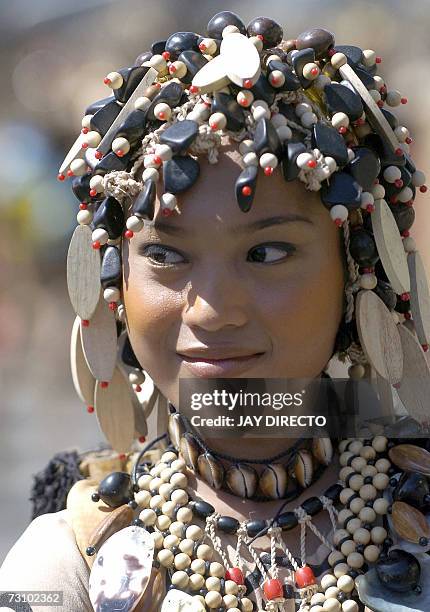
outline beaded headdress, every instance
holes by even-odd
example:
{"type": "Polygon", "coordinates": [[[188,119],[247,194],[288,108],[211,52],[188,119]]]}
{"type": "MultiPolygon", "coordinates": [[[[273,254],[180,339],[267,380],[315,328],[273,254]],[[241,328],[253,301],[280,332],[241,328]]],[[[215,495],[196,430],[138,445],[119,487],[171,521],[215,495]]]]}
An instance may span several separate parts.
{"type": "MultiPolygon", "coordinates": [[[[354,379],[373,373],[386,398],[392,398],[392,384],[411,415],[421,422],[426,418],[425,400],[430,378],[426,355],[430,334],[430,297],[423,263],[409,232],[415,218],[414,201],[417,194],[426,193],[424,173],[416,168],[409,151],[412,138],[391,109],[408,101],[396,90],[390,89],[379,71],[381,60],[374,51],[351,45],[336,45],[333,33],[317,27],[287,40],[280,25],[265,16],[254,19],[246,27],[236,14],[224,10],[209,21],[205,37],[193,32],[177,32],[140,55],[132,66],[109,73],[103,81],[114,94],[90,105],[85,111],[79,136],[59,169],[59,180],[70,177],[73,191],[80,203],[76,227],[69,246],[67,272],[69,293],[76,316],[72,334],[72,373],[77,392],[97,418],[112,447],[122,453],[128,451],[135,438],[146,435],[146,418],[156,403],[164,415],[168,404],[136,359],[125,329],[125,315],[121,297],[121,244],[154,220],[156,193],[159,189],[160,215],[177,215],[186,203],[186,191],[199,179],[199,157],[204,155],[215,165],[225,136],[237,142],[244,166],[235,183],[235,200],[244,214],[252,208],[257,181],[269,181],[273,172],[281,172],[287,182],[298,178],[311,191],[319,191],[322,204],[343,233],[349,278],[345,286],[346,307],[333,351],[343,361],[350,360],[349,375],[354,379]],[[123,405],[120,415],[113,407],[119,400],[123,405]]],[[[161,432],[166,419],[159,417],[161,432]]]]}

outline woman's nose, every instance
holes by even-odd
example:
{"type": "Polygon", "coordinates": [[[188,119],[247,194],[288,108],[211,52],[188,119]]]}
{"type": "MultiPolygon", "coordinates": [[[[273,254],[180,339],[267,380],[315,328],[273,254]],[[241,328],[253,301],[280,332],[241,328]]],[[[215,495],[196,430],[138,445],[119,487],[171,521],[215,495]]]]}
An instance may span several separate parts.
{"type": "Polygon", "coordinates": [[[222,278],[211,276],[207,277],[201,282],[195,281],[191,283],[186,296],[186,302],[183,313],[183,321],[190,327],[199,327],[209,331],[216,331],[227,326],[241,327],[248,321],[246,294],[242,287],[239,279],[229,279],[224,274],[222,278]]]}

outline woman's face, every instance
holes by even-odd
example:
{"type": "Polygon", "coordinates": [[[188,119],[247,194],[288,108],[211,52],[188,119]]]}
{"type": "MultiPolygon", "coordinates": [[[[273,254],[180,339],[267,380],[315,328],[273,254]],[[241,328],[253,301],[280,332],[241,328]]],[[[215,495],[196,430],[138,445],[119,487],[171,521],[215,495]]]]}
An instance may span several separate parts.
{"type": "Polygon", "coordinates": [[[234,196],[234,184],[244,165],[234,143],[219,149],[219,163],[211,165],[202,156],[200,177],[191,189],[177,196],[181,214],[164,217],[159,212],[159,201],[157,196],[154,224],[148,224],[129,241],[124,241],[123,259],[124,265],[123,299],[130,342],[141,365],[168,399],[178,406],[180,377],[259,378],[302,378],[318,376],[331,357],[343,309],[344,269],[341,233],[320,201],[319,193],[308,191],[300,181],[285,182],[279,167],[270,177],[260,174],[252,208],[247,214],[240,211],[234,196]]]}

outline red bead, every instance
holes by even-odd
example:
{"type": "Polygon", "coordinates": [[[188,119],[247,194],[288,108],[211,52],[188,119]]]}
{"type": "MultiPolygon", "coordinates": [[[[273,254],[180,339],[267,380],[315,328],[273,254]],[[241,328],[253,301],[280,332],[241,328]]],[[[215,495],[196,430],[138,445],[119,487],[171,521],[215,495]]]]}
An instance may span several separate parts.
{"type": "Polygon", "coordinates": [[[96,159],[101,159],[103,157],[103,153],[100,151],[96,151],[94,155],[95,155],[96,159]]]}
{"type": "Polygon", "coordinates": [[[399,156],[403,155],[403,151],[400,147],[395,150],[395,154],[399,156]]]}
{"type": "Polygon", "coordinates": [[[375,59],[375,63],[377,63],[378,64],[382,62],[382,58],[378,56],[375,59]]]}
{"type": "Polygon", "coordinates": [[[312,160],[312,159],[307,162],[308,167],[313,168],[314,168],[318,165],[317,164],[316,160],[312,160]]]}
{"type": "Polygon", "coordinates": [[[97,193],[96,189],[91,189],[89,193],[89,194],[91,197],[95,197],[97,194],[97,193]]]}
{"type": "Polygon", "coordinates": [[[104,84],[108,85],[111,84],[111,80],[107,77],[106,76],[103,80],[104,84]]]}
{"type": "Polygon", "coordinates": [[[337,217],[334,221],[334,223],[338,226],[336,227],[341,227],[343,223],[342,219],[338,218],[337,217]]]}
{"type": "Polygon", "coordinates": [[[170,52],[166,51],[165,50],[162,54],[162,56],[165,60],[169,60],[170,58],[170,52]]]}
{"type": "Polygon", "coordinates": [[[115,311],[117,308],[117,303],[115,302],[110,302],[108,305],[109,309],[113,311],[115,311]]]}
{"type": "Polygon", "coordinates": [[[413,206],[414,202],[415,201],[411,200],[407,202],[406,201],[406,206],[411,207],[413,206]]]}
{"type": "Polygon", "coordinates": [[[125,460],[127,456],[126,454],[122,453],[120,454],[118,455],[120,456],[118,456],[120,460],[125,460]]]}
{"type": "Polygon", "coordinates": [[[89,132],[89,128],[87,127],[83,127],[81,131],[83,134],[87,134],[89,132]]]}
{"type": "Polygon", "coordinates": [[[94,411],[94,407],[92,406],[88,406],[87,408],[87,412],[89,413],[93,413],[94,411]]]}
{"type": "Polygon", "coordinates": [[[402,237],[406,238],[404,237],[408,237],[410,236],[410,232],[407,230],[405,230],[401,233],[402,237]]]}
{"type": "Polygon", "coordinates": [[[101,245],[100,241],[97,240],[92,243],[92,247],[97,250],[100,249],[101,245]]]}
{"type": "Polygon", "coordinates": [[[262,34],[258,34],[257,37],[259,39],[262,41],[264,41],[264,36],[262,34]]]}
{"type": "Polygon", "coordinates": [[[57,179],[60,181],[64,181],[65,179],[65,175],[61,173],[62,174],[58,174],[57,177],[57,179]]]}
{"type": "Polygon", "coordinates": [[[316,67],[315,67],[311,69],[311,74],[313,75],[317,75],[319,73],[319,69],[316,67]]]}
{"type": "Polygon", "coordinates": [[[172,63],[168,68],[168,70],[170,74],[174,74],[177,70],[177,69],[172,63]]]}
{"type": "Polygon", "coordinates": [[[295,579],[297,587],[300,588],[306,587],[315,584],[316,580],[313,572],[310,567],[305,565],[297,570],[295,573],[295,579]]]}
{"type": "Polygon", "coordinates": [[[163,161],[160,156],[156,155],[154,155],[153,158],[154,163],[158,164],[162,164],[162,160],[163,161]]]}
{"type": "Polygon", "coordinates": [[[401,104],[407,104],[408,100],[406,97],[402,97],[401,100],[401,104]]]}
{"type": "Polygon", "coordinates": [[[124,235],[127,239],[131,239],[134,235],[134,232],[131,230],[127,229],[124,233],[124,235]]]}
{"type": "Polygon", "coordinates": [[[327,53],[327,54],[329,57],[333,56],[336,52],[337,51],[333,48],[330,48],[327,53]]]}
{"type": "Polygon", "coordinates": [[[372,273],[374,272],[374,268],[372,267],[365,267],[362,269],[362,273],[372,273]]]}
{"type": "Polygon", "coordinates": [[[399,384],[401,383],[394,383],[393,386],[394,388],[399,389],[401,385],[399,384]]]}
{"type": "Polygon", "coordinates": [[[88,205],[84,202],[80,203],[79,206],[80,210],[86,210],[88,207],[88,205]]]}
{"type": "Polygon", "coordinates": [[[384,106],[384,101],[382,100],[378,100],[377,103],[378,107],[381,108],[384,106]]]}
{"type": "Polygon", "coordinates": [[[347,128],[345,126],[341,126],[338,130],[339,133],[343,135],[344,134],[347,132],[347,128]]]}
{"type": "Polygon", "coordinates": [[[200,91],[199,90],[198,86],[192,85],[191,85],[189,89],[190,93],[195,94],[196,94],[200,91]]]}
{"type": "Polygon", "coordinates": [[[408,145],[412,143],[413,141],[413,140],[411,137],[407,137],[405,140],[405,141],[408,145]]]}
{"type": "Polygon", "coordinates": [[[67,174],[68,177],[70,177],[74,175],[72,170],[70,169],[68,169],[67,174]]]}
{"type": "Polygon", "coordinates": [[[101,381],[100,386],[102,387],[100,388],[104,388],[108,387],[108,384],[110,384],[106,381],[101,381]]]}
{"type": "Polygon", "coordinates": [[[379,90],[382,95],[387,93],[387,87],[384,85],[382,85],[379,90]]]}
{"type": "Polygon", "coordinates": [[[225,580],[231,580],[235,582],[235,583],[239,585],[243,585],[244,583],[244,578],[243,573],[241,569],[237,567],[232,567],[234,568],[228,569],[226,570],[225,575],[225,580]]]}
{"type": "Polygon", "coordinates": [[[276,579],[269,579],[264,582],[263,588],[266,599],[271,600],[283,597],[283,586],[280,580],[276,579]]]}
{"type": "Polygon", "coordinates": [[[250,89],[251,88],[253,84],[251,79],[245,79],[243,85],[246,89],[250,89]]]}
{"type": "Polygon", "coordinates": [[[83,142],[82,144],[82,148],[85,149],[89,147],[87,146],[89,146],[87,142],[83,142]]]}
{"type": "Polygon", "coordinates": [[[90,323],[90,321],[88,320],[83,320],[85,319],[81,320],[81,323],[83,327],[88,327],[90,323]]]}
{"type": "Polygon", "coordinates": [[[264,174],[267,176],[271,176],[273,174],[274,170],[272,167],[268,166],[269,167],[264,168],[264,174]]]}
{"type": "Polygon", "coordinates": [[[121,149],[120,149],[116,151],[116,155],[119,157],[123,157],[124,155],[124,151],[121,149]]]}
{"type": "Polygon", "coordinates": [[[371,213],[374,212],[375,208],[376,207],[372,204],[368,204],[366,207],[367,212],[371,213]]]}
{"type": "Polygon", "coordinates": [[[404,318],[408,320],[409,320],[413,317],[412,316],[410,312],[406,312],[405,314],[404,312],[404,318]]]}
{"type": "Polygon", "coordinates": [[[379,184],[379,180],[377,177],[374,181],[374,183],[375,185],[379,184]]]}
{"type": "Polygon", "coordinates": [[[249,186],[244,186],[242,189],[242,193],[244,196],[248,196],[251,195],[252,191],[252,188],[249,186]]]}
{"type": "Polygon", "coordinates": [[[162,215],[166,217],[171,216],[169,215],[173,214],[173,211],[168,208],[164,208],[162,211],[162,215]]]}
{"type": "Polygon", "coordinates": [[[426,193],[428,188],[427,187],[426,185],[421,185],[419,189],[421,193],[426,193]]]}
{"type": "Polygon", "coordinates": [[[396,179],[394,183],[397,188],[401,188],[403,185],[403,180],[401,179],[396,179]]]}
{"type": "Polygon", "coordinates": [[[145,436],[141,436],[138,438],[139,442],[143,443],[144,441],[145,443],[146,438],[145,436]]]}
{"type": "Polygon", "coordinates": [[[202,52],[206,51],[207,47],[206,46],[202,41],[199,45],[199,48],[202,52]]]}
{"type": "Polygon", "coordinates": [[[410,294],[407,292],[405,292],[401,294],[400,297],[402,301],[408,301],[410,298],[410,294]]]}
{"type": "Polygon", "coordinates": [[[397,202],[397,196],[393,195],[394,196],[391,196],[389,200],[391,204],[396,204],[397,202]]]}

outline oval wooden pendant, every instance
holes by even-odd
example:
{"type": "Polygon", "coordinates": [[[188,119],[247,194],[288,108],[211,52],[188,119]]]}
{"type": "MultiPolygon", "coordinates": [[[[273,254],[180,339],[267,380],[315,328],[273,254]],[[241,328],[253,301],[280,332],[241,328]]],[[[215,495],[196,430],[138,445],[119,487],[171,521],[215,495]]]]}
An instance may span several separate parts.
{"type": "Polygon", "coordinates": [[[224,59],[227,71],[228,78],[234,83],[242,88],[245,80],[250,79],[254,84],[261,72],[260,57],[256,47],[248,37],[239,33],[233,33],[224,37],[221,43],[220,50],[220,54],[224,59]]]}
{"type": "Polygon", "coordinates": [[[356,319],[359,338],[364,352],[367,358],[379,375],[388,380],[391,384],[398,383],[401,379],[403,371],[403,357],[401,341],[397,326],[390,312],[381,299],[372,290],[360,290],[356,298],[356,319]]]}
{"type": "Polygon", "coordinates": [[[176,589],[170,589],[163,600],[161,608],[161,612],[204,612],[207,608],[191,595],[183,591],[176,589]]]}
{"type": "Polygon", "coordinates": [[[89,226],[85,225],[78,225],[73,234],[69,246],[67,258],[67,283],[69,295],[74,311],[81,319],[90,320],[93,316],[98,303],[101,290],[100,275],[101,263],[99,251],[92,248],[92,232],[89,226]]]}
{"type": "Polygon", "coordinates": [[[425,449],[412,444],[401,444],[395,446],[389,450],[388,454],[390,459],[396,466],[405,471],[418,472],[427,476],[430,476],[430,453],[425,449]]]}
{"type": "Polygon", "coordinates": [[[372,222],[372,227],[377,248],[384,270],[394,291],[399,295],[410,290],[410,280],[407,260],[401,236],[395,219],[388,205],[384,199],[375,200],[375,209],[371,216],[372,222]]]}
{"type": "Polygon", "coordinates": [[[425,344],[430,343],[430,292],[425,269],[419,251],[408,253],[407,260],[409,269],[411,284],[410,304],[416,333],[421,344],[425,344]]]}
{"type": "Polygon", "coordinates": [[[429,417],[430,377],[430,368],[423,350],[416,336],[412,333],[403,325],[399,325],[398,328],[402,344],[403,358],[404,363],[403,368],[403,375],[400,382],[400,386],[396,389],[400,399],[410,416],[422,425],[429,417]]]}
{"type": "Polygon", "coordinates": [[[134,410],[130,395],[129,386],[120,369],[116,366],[112,378],[107,387],[102,387],[100,381],[97,382],[95,396],[95,411],[101,430],[112,447],[112,449],[120,453],[125,453],[129,452],[134,438],[134,410]]]}
{"type": "Polygon", "coordinates": [[[80,329],[81,321],[80,317],[76,317],[73,324],[71,336],[70,353],[70,358],[72,378],[76,392],[83,403],[91,407],[94,403],[95,380],[89,368],[83,352],[81,340],[81,334],[80,329]]]}
{"type": "Polygon", "coordinates": [[[210,486],[216,489],[220,489],[224,481],[225,471],[223,465],[208,452],[205,453],[198,456],[198,470],[200,474],[210,486]]]}
{"type": "Polygon", "coordinates": [[[200,69],[195,75],[192,81],[192,85],[199,87],[199,93],[215,92],[229,84],[230,80],[227,76],[227,68],[225,64],[224,56],[218,55],[211,60],[200,69]]]}
{"type": "Polygon", "coordinates": [[[428,543],[423,541],[430,539],[430,529],[425,516],[417,509],[406,503],[401,501],[397,501],[392,504],[392,518],[393,526],[397,534],[406,541],[416,544],[420,544],[420,540],[425,547],[428,543]]]}
{"type": "Polygon", "coordinates": [[[113,311],[109,309],[108,305],[100,293],[100,299],[93,317],[88,326],[81,326],[81,334],[82,346],[86,361],[91,372],[96,380],[103,381],[107,381],[111,380],[115,367],[117,356],[117,331],[115,317],[113,311]]]}

